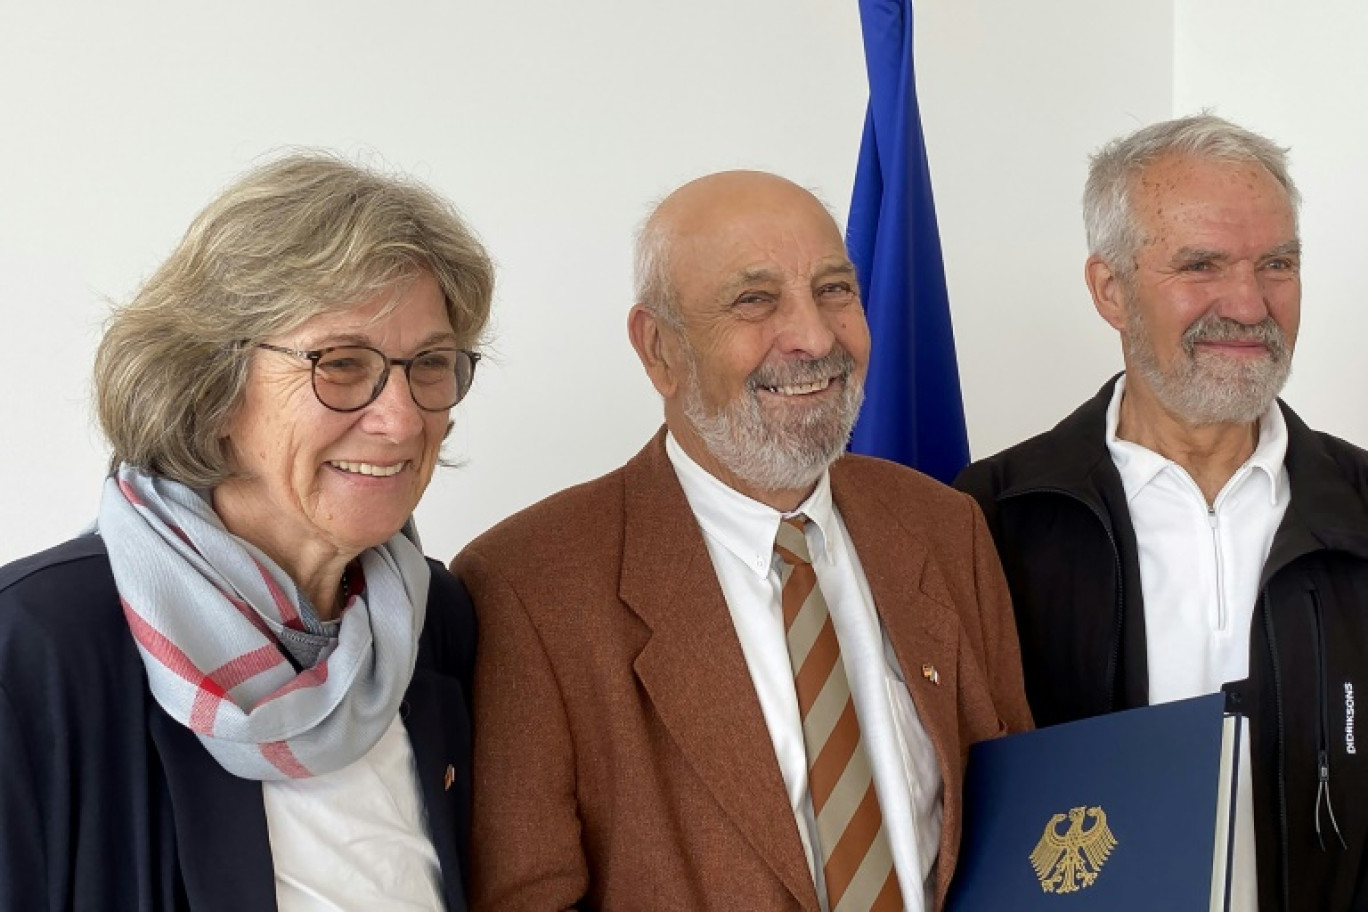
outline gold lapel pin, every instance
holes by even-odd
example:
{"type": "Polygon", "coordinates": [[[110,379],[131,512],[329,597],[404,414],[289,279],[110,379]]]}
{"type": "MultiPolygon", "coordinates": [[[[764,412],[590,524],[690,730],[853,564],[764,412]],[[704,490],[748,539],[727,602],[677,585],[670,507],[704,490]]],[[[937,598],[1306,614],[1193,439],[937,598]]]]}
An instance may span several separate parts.
{"type": "Polygon", "coordinates": [[[922,677],[934,684],[939,685],[939,674],[936,668],[931,663],[924,663],[921,668],[922,677]]]}
{"type": "Polygon", "coordinates": [[[444,790],[449,791],[453,784],[455,777],[455,771],[454,766],[449,764],[446,768],[444,779],[444,790]]]}

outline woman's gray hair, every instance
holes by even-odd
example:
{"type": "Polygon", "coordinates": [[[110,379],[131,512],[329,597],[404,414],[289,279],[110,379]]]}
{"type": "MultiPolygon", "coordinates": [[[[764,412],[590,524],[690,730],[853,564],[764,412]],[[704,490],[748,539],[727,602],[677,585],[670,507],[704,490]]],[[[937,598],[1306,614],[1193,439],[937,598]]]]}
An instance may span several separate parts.
{"type": "Polygon", "coordinates": [[[1202,114],[1158,123],[1111,142],[1092,156],[1083,199],[1084,220],[1089,252],[1109,264],[1123,280],[1130,277],[1135,267],[1135,259],[1144,240],[1131,197],[1137,175],[1160,158],[1173,156],[1216,161],[1261,164],[1286,191],[1295,222],[1301,199],[1287,167],[1287,149],[1261,136],[1214,115],[1202,114]]]}
{"type": "Polygon", "coordinates": [[[95,357],[94,388],[98,420],[112,448],[112,464],[125,462],[194,487],[211,488],[232,475],[225,431],[243,393],[255,344],[325,313],[347,310],[399,289],[426,270],[442,288],[452,328],[461,347],[475,346],[486,324],[493,294],[494,268],[485,250],[451,205],[429,189],[409,179],[378,173],[321,153],[293,153],[249,172],[201,211],[175,250],[127,304],[113,313],[95,357]]]}

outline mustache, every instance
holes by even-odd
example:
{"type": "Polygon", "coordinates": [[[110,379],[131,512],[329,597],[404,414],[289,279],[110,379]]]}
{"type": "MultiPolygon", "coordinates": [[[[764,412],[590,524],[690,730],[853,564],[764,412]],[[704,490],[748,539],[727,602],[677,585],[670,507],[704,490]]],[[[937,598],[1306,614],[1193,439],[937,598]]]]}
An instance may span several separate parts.
{"type": "Polygon", "coordinates": [[[1263,345],[1275,361],[1285,360],[1290,352],[1285,333],[1271,318],[1266,317],[1257,324],[1250,325],[1212,313],[1208,313],[1196,321],[1185,330],[1181,343],[1186,354],[1192,355],[1197,344],[1209,342],[1253,341],[1263,345]]]}
{"type": "Polygon", "coordinates": [[[763,365],[748,376],[746,383],[748,391],[753,392],[763,387],[773,387],[814,382],[835,377],[846,379],[855,371],[855,361],[848,351],[838,345],[822,358],[763,365]]]}

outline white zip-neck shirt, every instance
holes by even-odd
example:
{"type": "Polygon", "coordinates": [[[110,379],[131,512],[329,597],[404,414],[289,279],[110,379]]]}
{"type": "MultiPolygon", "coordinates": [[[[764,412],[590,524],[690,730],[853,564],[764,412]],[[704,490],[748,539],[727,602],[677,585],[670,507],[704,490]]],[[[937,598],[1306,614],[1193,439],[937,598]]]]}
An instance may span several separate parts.
{"type": "MultiPolygon", "coordinates": [[[[1260,419],[1255,452],[1228,480],[1210,506],[1193,478],[1178,464],[1142,446],[1116,437],[1126,377],[1119,378],[1106,417],[1106,443],[1122,480],[1136,537],[1144,608],[1150,705],[1218,692],[1224,683],[1248,677],[1250,642],[1262,571],[1290,498],[1290,484],[1284,461],[1287,445],[1286,423],[1275,400],[1260,419]]],[[[1231,910],[1257,910],[1252,775],[1240,775],[1236,799],[1236,854],[1249,860],[1246,875],[1232,883],[1231,910]]],[[[1249,738],[1242,743],[1240,768],[1252,770],[1249,738]]]]}
{"type": "Polygon", "coordinates": [[[1140,445],[1116,436],[1126,377],[1119,378],[1106,416],[1106,443],[1122,480],[1136,537],[1144,608],[1150,704],[1156,704],[1219,691],[1224,683],[1248,677],[1251,627],[1258,599],[1260,575],[1291,495],[1284,461],[1287,444],[1286,424],[1275,401],[1260,420],[1257,449],[1228,481],[1210,506],[1196,483],[1182,466],[1140,445]]]}

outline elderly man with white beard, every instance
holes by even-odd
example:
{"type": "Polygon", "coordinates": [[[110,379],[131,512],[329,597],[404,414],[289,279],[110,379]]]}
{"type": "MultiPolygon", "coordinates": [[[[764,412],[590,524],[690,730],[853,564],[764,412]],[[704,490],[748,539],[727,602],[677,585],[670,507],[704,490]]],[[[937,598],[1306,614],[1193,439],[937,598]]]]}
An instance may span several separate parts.
{"type": "Polygon", "coordinates": [[[1037,724],[1046,725],[1224,690],[1230,707],[1250,717],[1253,784],[1238,800],[1253,815],[1258,881],[1237,885],[1243,907],[1271,911],[1368,909],[1368,771],[1353,739],[1353,693],[1368,677],[1368,453],[1329,435],[1311,431],[1277,396],[1287,377],[1299,325],[1301,295],[1298,193],[1288,172],[1284,148],[1214,116],[1201,115],[1153,125],[1105,146],[1093,159],[1083,202],[1090,254],[1084,273],[1097,311],[1120,335],[1126,371],[1054,429],[965,469],[955,485],[975,496],[988,518],[1011,588],[1021,642],[1027,693],[1037,724]]]}
{"type": "Polygon", "coordinates": [[[473,595],[480,627],[475,689],[475,754],[471,902],[474,910],[929,910],[941,908],[958,852],[963,760],[970,742],[1030,726],[1006,588],[982,517],[971,499],[901,466],[843,453],[861,401],[870,343],[853,268],[834,220],[810,193],[772,174],[733,171],[701,178],[675,191],[654,210],[637,239],[637,301],[627,320],[630,340],[664,405],[665,427],[623,468],[531,507],[475,540],[452,564],[473,595]]]}

